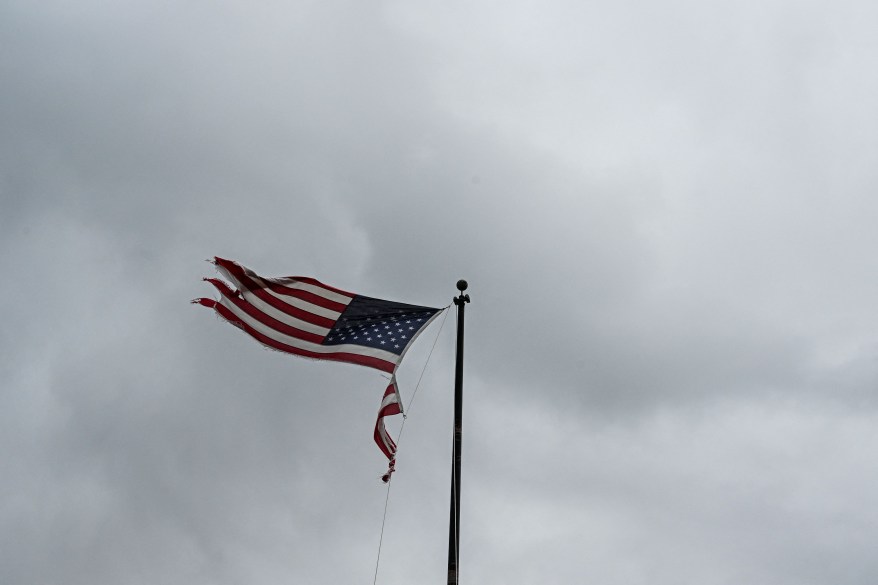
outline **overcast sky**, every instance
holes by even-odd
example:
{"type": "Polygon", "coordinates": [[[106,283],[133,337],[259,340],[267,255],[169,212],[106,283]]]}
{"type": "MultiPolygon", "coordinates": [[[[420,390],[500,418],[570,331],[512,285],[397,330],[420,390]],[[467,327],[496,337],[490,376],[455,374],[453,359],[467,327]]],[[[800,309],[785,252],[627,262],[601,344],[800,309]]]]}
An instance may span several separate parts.
{"type": "MultiPolygon", "coordinates": [[[[268,276],[305,275],[361,294],[430,306],[450,304],[458,278],[468,279],[461,535],[461,584],[504,585],[521,582],[618,585],[871,585],[878,582],[878,114],[878,5],[867,0],[434,2],[209,2],[0,0],[0,377],[0,583],[12,585],[256,585],[373,582],[387,490],[379,479],[386,465],[371,436],[385,379],[367,368],[303,360],[269,351],[188,300],[214,294],[201,277],[216,275],[205,259],[219,254],[268,276]]],[[[419,337],[399,371],[401,391],[408,406],[434,341],[436,345],[407,418],[392,486],[377,581],[381,585],[445,582],[453,383],[454,313],[419,337]]]]}

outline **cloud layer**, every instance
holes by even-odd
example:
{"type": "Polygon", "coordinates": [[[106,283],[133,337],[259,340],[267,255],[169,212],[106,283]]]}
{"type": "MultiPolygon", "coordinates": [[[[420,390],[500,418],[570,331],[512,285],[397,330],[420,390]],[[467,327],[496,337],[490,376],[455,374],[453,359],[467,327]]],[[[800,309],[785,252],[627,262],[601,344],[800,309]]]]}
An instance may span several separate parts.
{"type": "MultiPolygon", "coordinates": [[[[364,581],[374,576],[385,498],[382,460],[370,437],[384,380],[370,371],[297,359],[267,351],[186,301],[208,293],[209,256],[232,257],[267,275],[303,274],[363,294],[434,306],[449,304],[457,278],[469,279],[462,531],[462,581],[698,585],[874,583],[878,570],[870,545],[878,538],[875,466],[878,364],[878,266],[875,229],[878,144],[875,7],[861,2],[663,3],[317,3],[241,5],[79,2],[9,2],[0,9],[0,264],[4,304],[0,334],[0,583],[212,584],[364,581]]],[[[408,415],[390,497],[377,582],[388,584],[441,579],[445,572],[454,316],[421,336],[399,373],[408,415]],[[436,334],[437,346],[417,387],[436,334]]]]}

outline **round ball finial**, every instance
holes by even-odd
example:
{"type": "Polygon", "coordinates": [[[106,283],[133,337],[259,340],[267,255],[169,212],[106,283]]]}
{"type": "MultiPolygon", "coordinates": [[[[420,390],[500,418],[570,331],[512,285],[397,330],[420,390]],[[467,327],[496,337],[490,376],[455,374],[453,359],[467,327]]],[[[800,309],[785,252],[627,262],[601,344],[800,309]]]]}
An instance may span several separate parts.
{"type": "Polygon", "coordinates": [[[457,285],[458,290],[462,292],[466,290],[468,286],[468,284],[466,280],[460,279],[462,280],[458,280],[457,285]]]}

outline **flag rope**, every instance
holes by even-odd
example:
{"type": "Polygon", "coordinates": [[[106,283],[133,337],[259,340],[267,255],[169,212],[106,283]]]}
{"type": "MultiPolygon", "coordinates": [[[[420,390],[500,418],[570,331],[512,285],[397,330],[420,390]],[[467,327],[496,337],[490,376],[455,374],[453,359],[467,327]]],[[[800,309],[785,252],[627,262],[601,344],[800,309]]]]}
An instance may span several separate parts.
{"type": "Polygon", "coordinates": [[[403,413],[403,419],[397,439],[397,446],[401,440],[405,424],[410,407],[411,408],[432,355],[433,351],[434,351],[448,315],[448,310],[451,306],[450,304],[443,308],[444,314],[432,346],[423,367],[408,404],[403,413]]]}
{"type": "MultiPolygon", "coordinates": [[[[397,452],[402,438],[408,411],[411,407],[431,358],[436,346],[448,314],[449,304],[443,310],[444,314],[432,346],[423,367],[409,402],[403,412],[403,418],[397,438],[397,452]]],[[[373,585],[377,585],[377,580],[384,533],[388,508],[391,482],[388,476],[386,495],[383,514],[378,547],[373,585]]]]}

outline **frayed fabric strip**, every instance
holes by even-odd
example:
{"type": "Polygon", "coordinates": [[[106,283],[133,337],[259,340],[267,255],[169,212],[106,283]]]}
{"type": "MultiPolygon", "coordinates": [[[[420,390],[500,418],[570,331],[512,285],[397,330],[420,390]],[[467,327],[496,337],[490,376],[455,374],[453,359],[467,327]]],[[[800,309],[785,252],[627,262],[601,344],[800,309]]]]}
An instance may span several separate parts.
{"type": "Polygon", "coordinates": [[[395,458],[390,458],[388,466],[388,471],[380,479],[385,483],[389,483],[392,475],[395,471],[395,458]]]}

